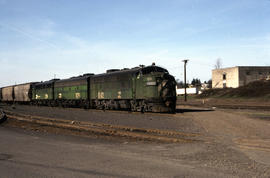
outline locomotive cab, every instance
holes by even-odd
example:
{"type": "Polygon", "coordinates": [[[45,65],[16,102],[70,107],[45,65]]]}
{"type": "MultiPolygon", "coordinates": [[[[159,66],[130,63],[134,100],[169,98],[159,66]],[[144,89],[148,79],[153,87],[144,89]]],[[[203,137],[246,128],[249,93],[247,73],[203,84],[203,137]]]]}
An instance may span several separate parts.
{"type": "Polygon", "coordinates": [[[151,65],[153,66],[144,67],[137,73],[136,82],[136,98],[138,99],[142,99],[143,101],[142,106],[143,104],[144,110],[154,112],[175,112],[176,100],[176,82],[173,76],[170,75],[166,69],[156,66],[151,65]]]}

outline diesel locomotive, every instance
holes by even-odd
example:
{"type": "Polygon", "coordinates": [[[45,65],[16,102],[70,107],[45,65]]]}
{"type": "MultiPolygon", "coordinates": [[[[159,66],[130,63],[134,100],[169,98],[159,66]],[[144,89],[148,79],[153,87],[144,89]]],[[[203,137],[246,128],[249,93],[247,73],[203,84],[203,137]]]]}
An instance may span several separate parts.
{"type": "Polygon", "coordinates": [[[107,72],[103,74],[85,74],[82,76],[74,77],[62,80],[56,79],[44,82],[30,83],[12,86],[1,88],[0,101],[12,103],[26,103],[36,105],[58,106],[67,107],[77,107],[92,108],[108,110],[120,110],[122,109],[134,111],[149,112],[175,112],[176,104],[176,82],[174,77],[165,69],[155,65],[149,66],[142,66],[129,69],[124,69],[120,70],[116,69],[107,70],[107,72]]]}

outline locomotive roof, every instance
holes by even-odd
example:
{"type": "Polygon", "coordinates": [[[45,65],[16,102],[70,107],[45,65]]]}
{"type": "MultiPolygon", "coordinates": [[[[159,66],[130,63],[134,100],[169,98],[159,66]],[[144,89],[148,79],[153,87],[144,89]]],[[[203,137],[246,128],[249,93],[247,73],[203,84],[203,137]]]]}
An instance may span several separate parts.
{"type": "Polygon", "coordinates": [[[158,66],[152,65],[151,66],[141,67],[137,67],[130,69],[126,69],[112,72],[108,73],[104,73],[95,75],[91,74],[87,74],[80,76],[76,77],[72,77],[68,79],[61,79],[63,80],[56,79],[52,79],[52,80],[38,83],[34,84],[37,86],[48,85],[50,85],[55,82],[56,83],[61,83],[70,82],[74,81],[87,80],[87,78],[92,77],[99,77],[111,75],[123,75],[134,74],[138,72],[143,72],[141,73],[145,74],[153,72],[163,72],[168,73],[168,71],[164,68],[158,66]]]}
{"type": "Polygon", "coordinates": [[[10,85],[12,86],[7,86],[0,88],[3,89],[13,87],[16,85],[10,85]]]}
{"type": "Polygon", "coordinates": [[[1,90],[3,88],[7,88],[19,86],[23,85],[34,84],[39,83],[37,82],[27,82],[29,83],[24,83],[13,85],[2,87],[1,86],[1,90]]]}
{"type": "Polygon", "coordinates": [[[31,84],[29,85],[33,84],[37,84],[39,82],[27,82],[29,83],[25,83],[14,85],[14,87],[16,86],[27,85],[31,84]]]}
{"type": "Polygon", "coordinates": [[[100,74],[92,76],[95,77],[99,77],[111,75],[116,75],[127,74],[131,74],[136,73],[141,71],[144,74],[154,72],[163,72],[168,73],[168,71],[164,68],[158,66],[152,65],[151,66],[141,67],[137,67],[130,69],[121,70],[113,72],[100,74]]]}
{"type": "Polygon", "coordinates": [[[86,75],[80,76],[68,78],[69,79],[64,79],[56,81],[56,83],[67,82],[75,81],[86,80],[90,77],[94,75],[92,74],[88,74],[86,75]]]}
{"type": "Polygon", "coordinates": [[[60,79],[52,79],[52,80],[41,82],[35,84],[35,86],[48,85],[52,84],[53,83],[58,80],[60,79]]]}

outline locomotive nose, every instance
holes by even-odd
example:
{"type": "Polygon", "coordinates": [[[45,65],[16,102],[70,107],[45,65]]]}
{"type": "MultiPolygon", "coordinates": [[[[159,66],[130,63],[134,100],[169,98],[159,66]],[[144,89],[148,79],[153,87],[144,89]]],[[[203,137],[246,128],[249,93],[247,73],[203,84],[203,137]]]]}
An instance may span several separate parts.
{"type": "Polygon", "coordinates": [[[162,86],[162,90],[161,95],[163,98],[167,98],[165,97],[168,96],[169,92],[169,88],[167,84],[168,82],[168,80],[164,80],[161,84],[162,86]]]}
{"type": "Polygon", "coordinates": [[[164,102],[164,103],[167,107],[171,107],[173,108],[175,107],[176,99],[176,84],[175,80],[173,76],[167,75],[169,76],[164,76],[163,82],[162,80],[160,83],[160,87],[159,85],[160,91],[160,95],[164,102]]]}
{"type": "Polygon", "coordinates": [[[176,88],[175,89],[176,85],[176,82],[173,80],[163,80],[161,83],[160,89],[161,87],[161,94],[160,92],[161,97],[165,99],[166,98],[175,96],[176,90],[175,92],[176,88]]]}

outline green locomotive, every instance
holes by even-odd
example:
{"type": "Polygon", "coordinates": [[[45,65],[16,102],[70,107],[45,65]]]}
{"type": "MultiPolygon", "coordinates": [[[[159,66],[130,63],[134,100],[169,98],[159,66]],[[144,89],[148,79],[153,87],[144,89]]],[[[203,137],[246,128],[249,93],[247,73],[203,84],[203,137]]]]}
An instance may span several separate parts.
{"type": "Polygon", "coordinates": [[[32,98],[31,103],[35,105],[47,105],[51,106],[55,105],[55,100],[54,89],[55,81],[60,80],[58,79],[54,79],[49,81],[43,82],[37,83],[37,84],[33,86],[32,93],[32,98]]]}
{"type": "Polygon", "coordinates": [[[175,112],[176,104],[176,82],[173,76],[170,75],[166,69],[153,65],[151,66],[143,67],[143,66],[130,69],[115,70],[109,70],[105,73],[96,75],[90,74],[86,74],[82,76],[62,80],[56,79],[49,81],[37,83],[32,86],[32,92],[31,104],[38,105],[60,106],[67,107],[78,107],[102,109],[125,109],[133,111],[152,112],[175,112]]]}
{"type": "Polygon", "coordinates": [[[90,98],[91,106],[100,109],[129,109],[133,111],[161,112],[174,112],[176,103],[176,83],[174,77],[170,75],[166,69],[152,65],[154,66],[143,67],[139,67],[131,69],[118,70],[109,71],[105,74],[95,75],[91,77],[90,82],[90,98]]]}
{"type": "Polygon", "coordinates": [[[85,74],[87,75],[77,77],[73,77],[69,79],[62,80],[56,81],[54,87],[55,87],[54,92],[55,98],[56,96],[55,101],[58,105],[67,106],[75,106],[89,108],[89,83],[90,77],[94,74],[85,74]]]}

